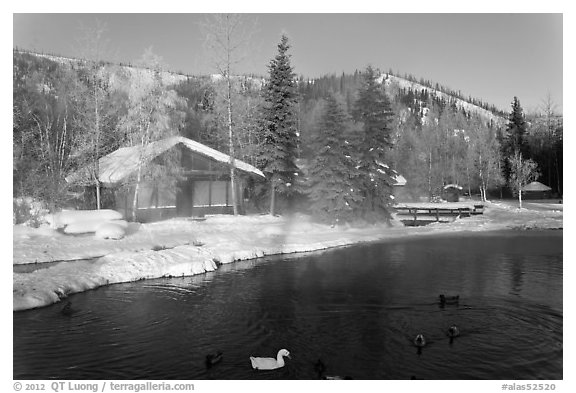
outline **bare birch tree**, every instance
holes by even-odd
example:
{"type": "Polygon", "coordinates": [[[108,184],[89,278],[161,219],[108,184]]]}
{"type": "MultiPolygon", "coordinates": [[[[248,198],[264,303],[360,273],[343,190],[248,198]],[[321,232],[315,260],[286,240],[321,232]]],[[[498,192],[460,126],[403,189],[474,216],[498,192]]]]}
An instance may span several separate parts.
{"type": "Polygon", "coordinates": [[[255,20],[243,14],[210,14],[199,24],[205,39],[205,45],[212,57],[213,64],[219,74],[224,78],[226,85],[226,102],[228,135],[230,163],[231,193],[234,215],[238,215],[238,205],[237,186],[235,166],[235,141],[233,95],[233,68],[245,58],[247,46],[255,29],[255,20]]]}
{"type": "Polygon", "coordinates": [[[72,153],[79,134],[73,125],[74,109],[74,94],[79,84],[74,71],[67,67],[60,67],[48,73],[44,67],[22,77],[15,78],[14,89],[14,114],[16,115],[14,127],[15,150],[18,154],[18,165],[14,168],[16,177],[20,180],[19,191],[46,201],[52,209],[59,207],[66,201],[68,186],[64,179],[71,169],[73,160],[72,153]]]}
{"type": "Polygon", "coordinates": [[[518,194],[519,206],[520,210],[522,207],[522,191],[525,186],[532,181],[537,179],[539,175],[537,169],[537,165],[532,159],[524,159],[520,151],[516,150],[513,157],[509,157],[510,169],[510,178],[509,182],[512,189],[518,194]]]}
{"type": "Polygon", "coordinates": [[[101,209],[101,186],[99,178],[99,158],[108,152],[103,145],[103,136],[105,124],[109,117],[109,113],[105,109],[107,97],[109,93],[108,87],[109,75],[102,61],[107,51],[108,41],[104,38],[108,27],[97,18],[93,26],[81,26],[78,40],[79,50],[86,64],[84,77],[86,88],[80,92],[77,125],[84,130],[84,139],[78,147],[78,152],[87,163],[85,167],[88,171],[89,176],[88,183],[94,186],[96,191],[96,208],[101,209]]]}
{"type": "Polygon", "coordinates": [[[138,195],[141,183],[147,172],[151,173],[152,167],[148,165],[151,159],[150,143],[169,136],[178,135],[178,130],[184,119],[184,112],[180,110],[184,105],[184,100],[172,89],[165,85],[162,76],[163,68],[161,58],[153,53],[149,47],[145,52],[139,63],[140,68],[134,68],[130,72],[128,91],[128,111],[120,122],[120,128],[124,131],[129,145],[139,147],[138,165],[136,174],[132,205],[132,219],[137,220],[138,195]]]}
{"type": "Polygon", "coordinates": [[[475,174],[474,180],[478,185],[482,202],[487,201],[487,190],[492,186],[500,185],[504,180],[500,168],[501,165],[500,148],[495,132],[482,123],[481,119],[475,118],[471,120],[471,129],[469,141],[468,153],[470,162],[475,174]]]}

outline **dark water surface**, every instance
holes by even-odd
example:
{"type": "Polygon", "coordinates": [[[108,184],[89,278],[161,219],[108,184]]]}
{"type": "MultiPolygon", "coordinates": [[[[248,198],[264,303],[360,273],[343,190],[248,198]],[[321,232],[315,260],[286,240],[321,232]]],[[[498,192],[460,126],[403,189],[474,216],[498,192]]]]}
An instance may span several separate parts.
{"type": "Polygon", "coordinates": [[[321,357],[329,375],[346,375],[356,379],[494,379],[563,379],[562,231],[511,231],[466,235],[447,235],[358,246],[300,257],[275,257],[224,265],[216,272],[186,278],[150,280],[109,286],[69,297],[76,312],[70,316],[61,315],[62,304],[14,314],[13,379],[315,379],[314,363],[321,357]],[[251,370],[249,356],[274,356],[280,348],[287,348],[293,356],[282,370],[259,372],[251,370]],[[440,293],[461,295],[459,304],[442,307],[436,301],[440,293]],[[223,361],[210,369],[205,368],[205,356],[217,350],[223,351],[223,361]],[[429,343],[419,354],[411,342],[418,333],[423,333],[429,343]],[[461,335],[451,343],[445,332],[453,322],[460,327],[461,335]]]}

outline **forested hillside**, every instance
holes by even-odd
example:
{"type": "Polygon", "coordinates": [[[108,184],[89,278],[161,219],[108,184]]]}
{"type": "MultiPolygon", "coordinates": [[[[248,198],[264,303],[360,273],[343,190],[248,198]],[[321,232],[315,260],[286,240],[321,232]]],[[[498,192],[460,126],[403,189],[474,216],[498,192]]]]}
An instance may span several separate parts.
{"type": "MultiPolygon", "coordinates": [[[[394,169],[406,178],[408,195],[413,199],[439,197],[445,184],[459,184],[469,194],[501,195],[506,193],[510,170],[508,160],[516,149],[538,164],[541,181],[562,195],[562,117],[554,113],[551,106],[539,117],[526,119],[516,97],[511,114],[505,114],[479,99],[467,98],[438,84],[368,68],[351,74],[329,75],[313,79],[293,76],[289,89],[294,89],[295,99],[289,106],[294,115],[294,158],[314,174],[297,192],[304,197],[326,199],[318,196],[327,191],[329,199],[341,201],[331,208],[344,214],[354,203],[367,204],[366,187],[373,187],[375,173],[382,172],[384,180],[379,190],[394,185],[386,168],[394,169]],[[338,190],[333,181],[325,182],[327,175],[349,180],[364,176],[364,181],[357,184],[358,194],[338,190]],[[332,150],[332,158],[322,161],[327,148],[332,150]],[[342,165],[337,172],[334,165],[342,165]]],[[[53,208],[67,206],[73,198],[83,201],[83,207],[107,204],[106,195],[87,191],[93,186],[98,190],[98,158],[120,147],[142,144],[173,135],[182,135],[226,153],[230,151],[225,79],[208,76],[189,76],[168,72],[153,53],[146,53],[138,64],[124,65],[76,60],[14,50],[13,56],[13,196],[30,196],[46,202],[53,208]],[[91,168],[91,176],[81,184],[70,184],[64,178],[81,168],[91,168]]],[[[232,76],[234,157],[263,168],[262,152],[271,138],[266,132],[266,108],[270,108],[265,92],[271,83],[270,77],[232,76]]],[[[143,175],[151,179],[167,177],[166,169],[160,167],[143,175]]],[[[267,187],[255,185],[255,197],[268,198],[267,187]]],[[[373,199],[365,211],[377,209],[373,199]]],[[[316,207],[326,212],[327,206],[316,207]]]]}

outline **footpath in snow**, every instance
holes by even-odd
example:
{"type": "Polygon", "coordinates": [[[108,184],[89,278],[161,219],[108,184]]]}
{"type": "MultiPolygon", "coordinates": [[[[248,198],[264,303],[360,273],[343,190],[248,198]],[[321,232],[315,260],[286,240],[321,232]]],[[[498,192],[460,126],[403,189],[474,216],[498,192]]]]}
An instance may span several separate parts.
{"type": "Polygon", "coordinates": [[[365,242],[389,240],[409,236],[418,236],[452,232],[542,228],[547,229],[563,228],[562,204],[527,204],[527,209],[518,210],[511,203],[488,203],[483,215],[459,219],[451,223],[436,223],[421,227],[405,227],[397,222],[391,227],[383,224],[360,227],[343,226],[334,228],[312,222],[306,215],[295,215],[284,217],[272,217],[267,215],[247,216],[209,216],[204,222],[182,218],[147,224],[130,224],[124,238],[119,240],[102,239],[92,235],[68,235],[47,227],[33,228],[14,226],[13,237],[13,310],[17,311],[45,306],[59,301],[71,294],[110,284],[155,278],[194,275],[216,270],[218,265],[270,255],[313,251],[365,242]]]}

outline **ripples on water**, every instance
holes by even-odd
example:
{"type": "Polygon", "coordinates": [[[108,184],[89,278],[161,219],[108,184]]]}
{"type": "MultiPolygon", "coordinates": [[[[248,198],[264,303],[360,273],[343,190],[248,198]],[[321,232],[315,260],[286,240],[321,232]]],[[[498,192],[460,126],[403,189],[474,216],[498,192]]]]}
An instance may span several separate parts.
{"type": "Polygon", "coordinates": [[[326,364],[328,375],[347,375],[357,379],[495,379],[562,379],[562,233],[549,231],[481,234],[416,239],[336,250],[303,257],[278,257],[224,265],[217,271],[194,277],[151,280],[105,287],[70,297],[75,313],[67,317],[60,313],[63,304],[14,314],[14,379],[316,379],[314,365],[319,358],[326,364]],[[283,369],[265,372],[252,371],[248,356],[274,356],[280,348],[289,348],[292,358],[283,369]],[[439,293],[460,294],[460,304],[440,307],[436,300],[439,293]],[[208,370],[204,367],[205,356],[218,350],[224,353],[224,361],[208,370]],[[423,333],[429,343],[419,354],[411,342],[417,333],[423,333]],[[445,332],[453,322],[460,327],[461,335],[451,343],[445,332]]]}

